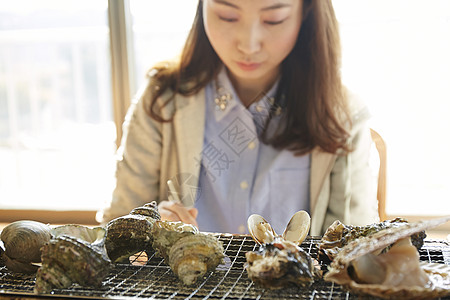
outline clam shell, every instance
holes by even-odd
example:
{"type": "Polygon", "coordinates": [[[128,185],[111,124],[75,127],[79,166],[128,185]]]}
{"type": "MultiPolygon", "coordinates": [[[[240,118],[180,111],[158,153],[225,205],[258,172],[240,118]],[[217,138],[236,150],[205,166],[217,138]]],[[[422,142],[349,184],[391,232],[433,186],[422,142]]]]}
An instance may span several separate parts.
{"type": "Polygon", "coordinates": [[[376,284],[367,284],[355,282],[349,275],[348,270],[351,262],[357,258],[362,256],[385,248],[402,239],[424,230],[440,225],[450,220],[450,216],[444,218],[414,223],[408,223],[403,226],[389,228],[366,237],[362,237],[352,241],[341,250],[336,256],[329,268],[329,272],[325,274],[324,279],[344,286],[353,292],[358,293],[363,293],[387,299],[428,299],[450,295],[450,267],[443,264],[437,264],[421,263],[421,267],[428,275],[430,284],[427,286],[395,286],[376,284]]]}
{"type": "Polygon", "coordinates": [[[249,232],[255,241],[261,245],[263,244],[272,243],[277,235],[273,228],[271,226],[268,221],[267,221],[261,216],[257,214],[253,214],[248,218],[247,223],[249,232]]]}
{"type": "Polygon", "coordinates": [[[284,240],[290,241],[298,245],[300,245],[304,241],[308,234],[310,227],[311,220],[310,216],[307,212],[302,210],[295,213],[289,222],[282,236],[284,240]]]}
{"type": "Polygon", "coordinates": [[[4,264],[11,272],[31,274],[36,272],[39,267],[35,263],[41,262],[41,247],[47,243],[51,238],[50,227],[47,225],[36,221],[26,220],[22,220],[11,223],[4,228],[1,233],[0,236],[4,249],[4,251],[0,244],[0,263],[4,264]]]}

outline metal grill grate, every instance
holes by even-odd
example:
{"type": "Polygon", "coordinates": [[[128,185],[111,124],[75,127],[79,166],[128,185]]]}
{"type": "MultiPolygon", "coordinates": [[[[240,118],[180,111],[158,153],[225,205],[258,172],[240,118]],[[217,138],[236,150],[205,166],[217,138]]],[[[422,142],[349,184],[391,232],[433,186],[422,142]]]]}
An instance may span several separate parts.
{"type": "MultiPolygon", "coordinates": [[[[50,297],[68,298],[72,297],[93,299],[98,298],[114,298],[118,299],[131,298],[176,299],[361,299],[356,296],[344,290],[340,286],[320,280],[316,282],[309,288],[290,288],[278,290],[265,290],[254,285],[248,278],[244,268],[246,252],[255,250],[257,246],[253,240],[248,235],[221,235],[217,236],[223,243],[226,255],[225,264],[218,266],[216,270],[208,274],[204,280],[193,286],[185,286],[180,282],[161,258],[151,255],[146,265],[138,265],[116,264],[99,290],[75,285],[68,289],[56,289],[50,297]]],[[[3,267],[0,271],[0,295],[33,295],[34,277],[12,274],[3,267]]],[[[422,261],[450,264],[450,244],[444,241],[426,240],[424,247],[420,251],[420,257],[422,261]]],[[[318,251],[317,244],[321,238],[315,237],[310,237],[300,246],[314,257],[318,257],[318,251]]],[[[319,261],[323,270],[327,269],[327,262],[319,261]]],[[[375,299],[367,297],[363,299],[375,299]]]]}

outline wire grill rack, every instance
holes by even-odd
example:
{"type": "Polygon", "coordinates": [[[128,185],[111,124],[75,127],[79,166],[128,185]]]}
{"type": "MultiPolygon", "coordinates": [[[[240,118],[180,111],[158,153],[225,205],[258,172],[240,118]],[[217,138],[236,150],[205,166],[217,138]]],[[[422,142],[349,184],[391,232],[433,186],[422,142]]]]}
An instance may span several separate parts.
{"type": "MultiPolygon", "coordinates": [[[[146,264],[139,263],[140,256],[133,264],[115,264],[110,273],[105,279],[101,288],[94,289],[75,285],[68,289],[57,289],[45,297],[100,299],[125,299],[129,298],[140,299],[144,298],[159,299],[361,299],[361,297],[345,291],[341,286],[321,280],[315,282],[310,288],[287,288],[279,290],[263,289],[254,285],[248,277],[244,268],[246,251],[254,251],[258,247],[249,235],[231,235],[221,234],[216,236],[223,242],[226,256],[224,264],[218,266],[215,271],[207,274],[203,280],[192,286],[186,286],[181,283],[162,259],[151,253],[145,258],[146,264]]],[[[0,269],[0,297],[6,295],[37,297],[33,292],[35,277],[13,274],[4,267],[0,269]]],[[[450,244],[442,240],[426,240],[420,252],[421,261],[450,264],[450,244]]],[[[314,257],[318,257],[318,244],[321,237],[308,237],[300,246],[314,257]]],[[[322,269],[327,270],[328,262],[319,260],[322,269]]],[[[372,297],[364,297],[364,299],[377,299],[372,297]]],[[[450,297],[440,299],[450,299],[450,297]]]]}

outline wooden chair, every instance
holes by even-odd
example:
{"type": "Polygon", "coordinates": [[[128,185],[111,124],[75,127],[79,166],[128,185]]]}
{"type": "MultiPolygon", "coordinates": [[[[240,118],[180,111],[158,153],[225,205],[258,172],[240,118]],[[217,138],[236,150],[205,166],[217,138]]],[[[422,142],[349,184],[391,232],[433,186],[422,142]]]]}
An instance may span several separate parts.
{"type": "Polygon", "coordinates": [[[379,156],[380,166],[379,164],[378,181],[377,193],[378,205],[378,210],[380,221],[386,220],[386,171],[387,166],[386,161],[387,157],[386,146],[384,141],[378,132],[372,129],[371,130],[371,135],[372,139],[375,144],[379,156]]]}

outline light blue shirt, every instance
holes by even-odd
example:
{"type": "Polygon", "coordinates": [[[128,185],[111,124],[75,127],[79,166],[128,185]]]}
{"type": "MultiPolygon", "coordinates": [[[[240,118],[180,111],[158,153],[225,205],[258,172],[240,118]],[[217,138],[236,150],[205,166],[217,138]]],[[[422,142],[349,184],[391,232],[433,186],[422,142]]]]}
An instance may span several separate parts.
{"type": "MultiPolygon", "coordinates": [[[[195,206],[199,211],[197,220],[201,231],[213,232],[248,233],[247,222],[248,216],[255,213],[264,217],[272,226],[278,234],[282,233],[293,214],[299,210],[309,210],[309,191],[310,155],[295,157],[291,151],[276,149],[259,141],[258,135],[269,115],[273,102],[272,97],[276,94],[277,82],[266,95],[256,102],[252,103],[248,109],[240,101],[223,67],[216,80],[211,81],[206,87],[205,93],[206,101],[206,110],[204,143],[201,155],[198,160],[201,165],[199,181],[199,191],[195,206]],[[214,100],[221,96],[227,100],[220,102],[214,100]],[[226,94],[231,95],[231,99],[227,99],[226,94]],[[218,103],[222,105],[223,110],[219,108],[218,103]]],[[[274,126],[283,117],[283,113],[273,115],[274,126]]]]}

